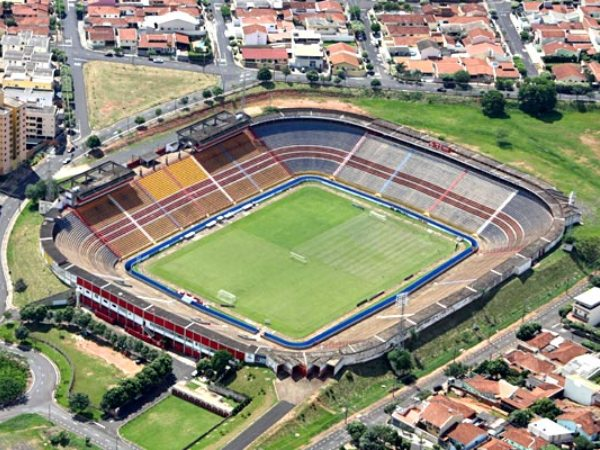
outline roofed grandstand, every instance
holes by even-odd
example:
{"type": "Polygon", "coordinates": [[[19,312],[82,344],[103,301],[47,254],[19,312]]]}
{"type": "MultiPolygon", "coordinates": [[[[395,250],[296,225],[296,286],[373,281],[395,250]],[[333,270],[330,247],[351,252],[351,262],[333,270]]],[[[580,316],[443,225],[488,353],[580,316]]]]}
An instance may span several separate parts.
{"type": "Polygon", "coordinates": [[[254,199],[285,182],[310,174],[350,187],[414,212],[416,216],[473,236],[480,248],[476,255],[438,274],[438,283],[421,285],[411,296],[406,327],[421,330],[459,309],[501,282],[524,271],[560,240],[566,226],[579,221],[579,214],[551,186],[454,145],[446,145],[411,130],[367,117],[320,110],[288,110],[250,120],[247,116],[228,116],[210,133],[207,120],[179,135],[193,149],[166,157],[158,167],[141,171],[142,175],[80,206],[72,204],[59,213],[53,211],[42,229],[42,245],[53,261],[54,271],[77,287],[82,304],[158,344],[167,336],[175,349],[193,356],[220,345],[248,361],[263,363],[275,369],[303,374],[335,372],[344,365],[377,357],[405,336],[398,335],[398,315],[367,315],[321,340],[318,347],[306,350],[306,356],[271,340],[259,326],[236,327],[209,308],[190,308],[189,302],[171,302],[166,295],[130,276],[122,262],[145,250],[173,245],[177,239],[164,240],[170,236],[183,238],[196,223],[223,219],[224,210],[239,213],[242,205],[254,205],[254,199]],[[197,333],[190,337],[185,330],[193,324],[197,333]],[[201,330],[210,335],[210,345],[203,341],[201,330]],[[136,308],[128,306],[130,298],[136,298],[136,308]],[[105,286],[116,286],[109,293],[105,286]]]}

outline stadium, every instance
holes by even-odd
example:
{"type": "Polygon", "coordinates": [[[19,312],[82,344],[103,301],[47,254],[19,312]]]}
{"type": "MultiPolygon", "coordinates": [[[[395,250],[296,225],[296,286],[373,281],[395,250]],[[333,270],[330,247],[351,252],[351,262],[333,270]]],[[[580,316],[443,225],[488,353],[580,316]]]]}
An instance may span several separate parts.
{"type": "Polygon", "coordinates": [[[323,377],[337,373],[343,366],[379,357],[414,331],[421,331],[444,319],[508,279],[524,272],[559,243],[567,227],[580,221],[580,214],[567,197],[545,182],[466,149],[379,119],[332,110],[286,109],[252,118],[244,114],[218,113],[178,132],[179,151],[170,153],[163,149],[133,160],[127,167],[108,162],[61,183],[61,200],[46,215],[40,234],[41,247],[55,275],[76,289],[78,303],[105,320],[150,343],[195,358],[223,348],[242,361],[266,365],[279,374],[323,377]]]}

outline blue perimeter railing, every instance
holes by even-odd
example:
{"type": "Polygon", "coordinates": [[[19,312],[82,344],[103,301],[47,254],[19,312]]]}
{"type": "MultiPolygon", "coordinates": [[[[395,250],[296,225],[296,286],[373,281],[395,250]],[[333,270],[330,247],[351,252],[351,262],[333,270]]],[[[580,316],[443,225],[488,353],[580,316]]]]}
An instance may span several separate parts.
{"type": "Polygon", "coordinates": [[[407,216],[415,220],[421,221],[443,232],[463,239],[469,242],[470,246],[410,284],[400,291],[349,317],[318,334],[304,341],[291,341],[285,338],[269,332],[264,332],[262,336],[266,339],[288,348],[298,350],[307,349],[333,336],[395,303],[401,295],[413,293],[477,251],[478,247],[477,241],[472,237],[441,223],[380,198],[367,194],[358,190],[319,176],[308,175],[298,177],[261,194],[236,205],[196,224],[161,243],[156,245],[126,261],[125,268],[133,277],[149,285],[174,298],[192,306],[210,315],[253,334],[257,334],[261,331],[258,327],[212,307],[195,301],[185,301],[179,292],[137,271],[136,266],[163,251],[185,240],[189,233],[195,233],[204,230],[208,224],[222,217],[229,218],[242,211],[249,205],[263,202],[303,183],[310,182],[317,182],[407,216]]]}

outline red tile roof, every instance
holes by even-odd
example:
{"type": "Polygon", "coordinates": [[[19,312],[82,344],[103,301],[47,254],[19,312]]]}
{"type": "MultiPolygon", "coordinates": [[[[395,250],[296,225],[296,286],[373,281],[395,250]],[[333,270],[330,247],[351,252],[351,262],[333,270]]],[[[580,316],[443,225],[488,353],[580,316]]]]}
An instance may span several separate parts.
{"type": "Polygon", "coordinates": [[[507,426],[506,430],[502,436],[503,440],[507,441],[511,441],[525,448],[535,450],[539,450],[548,444],[548,442],[529,433],[527,430],[510,426],[507,426]]]}
{"type": "MultiPolygon", "coordinates": [[[[559,347],[552,351],[548,352],[543,352],[545,355],[547,357],[553,361],[556,361],[563,365],[567,364],[571,360],[576,357],[588,353],[588,352],[583,346],[571,341],[567,341],[562,343],[559,347]]],[[[576,64],[571,70],[575,73],[581,74],[581,67],[576,64]]],[[[560,68],[561,65],[557,65],[554,67],[560,68]]]]}
{"type": "Polygon", "coordinates": [[[574,79],[578,81],[585,81],[585,77],[582,73],[581,67],[579,64],[571,63],[564,64],[557,64],[552,67],[552,71],[557,81],[573,80],[574,79]]]}
{"type": "Polygon", "coordinates": [[[487,432],[480,428],[472,424],[468,423],[459,423],[448,435],[452,440],[465,446],[484,435],[487,435],[487,432]]]}
{"type": "Polygon", "coordinates": [[[284,48],[258,47],[244,47],[240,50],[242,51],[242,55],[245,60],[287,60],[288,58],[287,50],[284,48]]]}

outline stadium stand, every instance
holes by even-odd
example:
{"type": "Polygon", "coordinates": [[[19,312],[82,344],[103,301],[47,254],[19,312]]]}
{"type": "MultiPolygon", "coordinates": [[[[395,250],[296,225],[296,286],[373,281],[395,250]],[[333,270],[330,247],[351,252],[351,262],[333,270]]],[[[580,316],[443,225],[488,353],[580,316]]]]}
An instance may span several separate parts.
{"type": "Polygon", "coordinates": [[[185,188],[189,187],[206,179],[206,175],[197,163],[196,164],[192,158],[187,158],[187,157],[168,166],[167,170],[180,185],[185,188]]]}
{"type": "Polygon", "coordinates": [[[85,223],[95,230],[97,229],[101,229],[105,226],[117,221],[125,217],[124,213],[120,210],[108,196],[103,196],[90,202],[78,208],[77,211],[85,223]]]}
{"type": "Polygon", "coordinates": [[[141,178],[137,182],[156,200],[161,200],[169,196],[174,194],[180,190],[180,188],[172,177],[164,170],[159,170],[141,178]]]}

